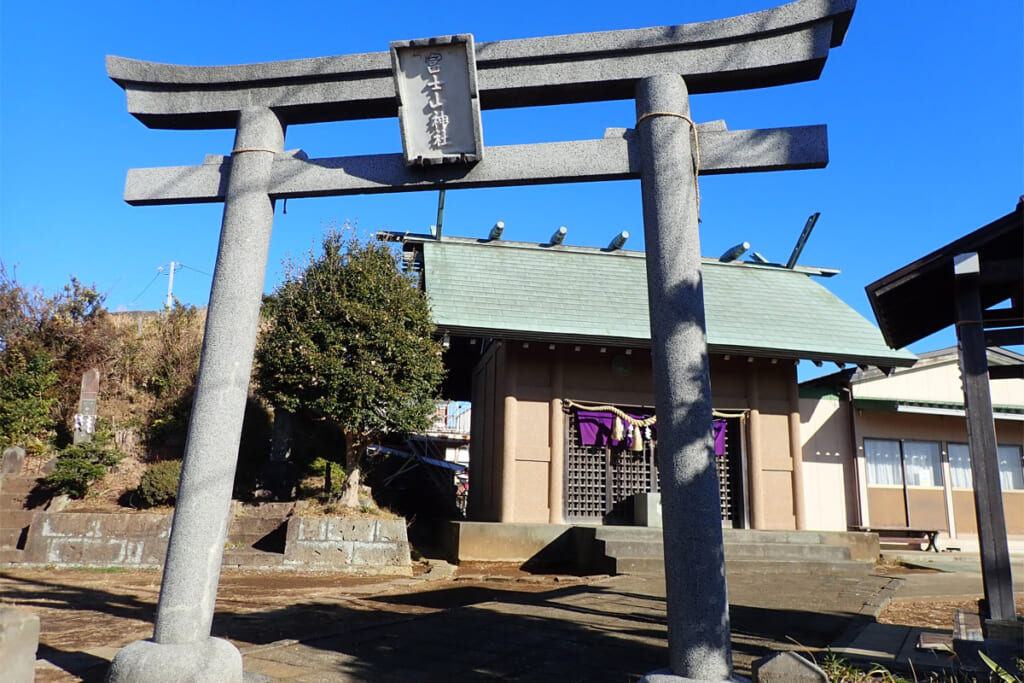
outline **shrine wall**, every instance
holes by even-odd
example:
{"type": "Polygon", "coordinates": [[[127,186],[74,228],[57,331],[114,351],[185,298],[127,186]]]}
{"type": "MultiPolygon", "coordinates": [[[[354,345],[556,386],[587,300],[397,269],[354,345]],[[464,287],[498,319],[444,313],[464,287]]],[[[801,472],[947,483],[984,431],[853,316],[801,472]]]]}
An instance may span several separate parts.
{"type": "MultiPolygon", "coordinates": [[[[553,444],[554,439],[564,439],[564,430],[551,430],[551,415],[560,413],[563,398],[590,404],[603,404],[650,409],[654,403],[650,349],[633,348],[627,356],[625,348],[566,344],[513,341],[496,342],[482,357],[473,374],[473,435],[471,446],[470,518],[476,521],[544,523],[561,521],[562,501],[556,497],[560,484],[552,485],[552,471],[559,480],[563,477],[562,463],[553,461],[552,452],[561,460],[564,444],[553,444]],[[515,413],[515,424],[506,429],[506,412],[511,408],[515,413]],[[512,502],[502,517],[502,496],[511,496],[512,502]]],[[[750,492],[755,500],[760,493],[763,509],[758,529],[795,529],[792,462],[789,440],[789,383],[797,380],[793,361],[753,359],[715,354],[710,359],[714,409],[747,415],[757,409],[760,421],[755,440],[746,427],[744,449],[748,491],[755,480],[762,490],[750,492]],[[757,375],[757,396],[749,396],[750,373],[757,375]],[[761,465],[757,473],[751,471],[753,462],[761,465]]]]}

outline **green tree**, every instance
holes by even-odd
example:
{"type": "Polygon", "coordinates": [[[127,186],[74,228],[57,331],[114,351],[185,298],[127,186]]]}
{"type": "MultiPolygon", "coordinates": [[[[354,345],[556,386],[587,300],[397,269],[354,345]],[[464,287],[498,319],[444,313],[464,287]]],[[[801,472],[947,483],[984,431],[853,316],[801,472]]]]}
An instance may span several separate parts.
{"type": "Polygon", "coordinates": [[[11,445],[27,445],[30,440],[39,438],[50,430],[53,423],[51,408],[55,401],[53,391],[58,379],[51,367],[51,359],[42,349],[30,350],[15,346],[0,351],[0,447],[11,445]]]}
{"type": "Polygon", "coordinates": [[[435,340],[426,297],[400,269],[397,257],[385,243],[358,240],[345,230],[325,233],[320,256],[312,254],[304,267],[290,266],[283,282],[263,304],[266,323],[256,351],[256,378],[259,392],[277,409],[305,413],[336,423],[345,435],[344,454],[346,477],[339,501],[343,507],[359,507],[359,461],[366,448],[383,434],[416,432],[428,428],[443,371],[441,345],[435,340]]]}
{"type": "Polygon", "coordinates": [[[0,261],[0,401],[8,407],[0,411],[0,441],[11,442],[17,439],[41,438],[54,429],[62,429],[69,434],[71,418],[77,405],[82,372],[94,367],[103,367],[115,353],[115,333],[108,314],[103,307],[103,296],[93,288],[83,285],[74,277],[56,294],[47,297],[40,289],[20,285],[0,261]]]}

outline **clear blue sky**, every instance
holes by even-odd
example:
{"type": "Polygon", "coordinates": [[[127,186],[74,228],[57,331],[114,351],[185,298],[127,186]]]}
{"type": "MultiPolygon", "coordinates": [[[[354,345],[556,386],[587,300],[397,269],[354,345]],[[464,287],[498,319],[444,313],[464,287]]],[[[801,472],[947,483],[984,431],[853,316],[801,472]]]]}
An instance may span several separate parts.
{"type": "MultiPolygon", "coordinates": [[[[216,252],[222,206],[129,207],[121,199],[128,168],[200,164],[205,154],[230,152],[233,132],[152,131],[127,114],[124,93],[105,74],[104,55],[190,65],[245,63],[387,50],[390,41],[471,31],[477,42],[588,31],[678,24],[720,18],[774,6],[769,0],[621,3],[523,0],[513,3],[306,2],[98,2],[3,3],[0,12],[0,257],[22,282],[54,291],[74,275],[106,292],[111,310],[159,309],[166,293],[167,277],[156,269],[172,260],[189,266],[175,274],[175,295],[186,303],[206,304],[216,252]]],[[[864,285],[1013,209],[1024,188],[1024,19],[1020,0],[905,2],[861,0],[843,46],[833,49],[820,80],[804,84],[691,98],[696,121],[724,118],[732,130],[827,123],[831,162],[824,170],[720,176],[702,179],[702,253],[714,257],[743,239],[771,260],[785,261],[809,213],[822,212],[800,264],[840,268],[843,273],[825,284],[872,321],[864,285]]],[[[638,181],[448,192],[444,234],[481,237],[497,219],[506,221],[506,239],[544,241],[560,224],[569,227],[567,243],[603,247],[618,230],[630,230],[629,248],[643,248],[638,181]]],[[[278,204],[266,282],[268,292],[280,278],[282,257],[306,252],[330,223],[356,220],[361,228],[424,231],[435,221],[436,193],[288,201],[287,216],[278,204]]],[[[484,112],[485,145],[595,138],[607,127],[630,127],[636,119],[632,101],[484,112]]],[[[312,157],[401,151],[397,119],[290,127],[285,147],[304,149],[312,157]]],[[[922,351],[953,343],[948,331],[911,348],[922,351]]]]}

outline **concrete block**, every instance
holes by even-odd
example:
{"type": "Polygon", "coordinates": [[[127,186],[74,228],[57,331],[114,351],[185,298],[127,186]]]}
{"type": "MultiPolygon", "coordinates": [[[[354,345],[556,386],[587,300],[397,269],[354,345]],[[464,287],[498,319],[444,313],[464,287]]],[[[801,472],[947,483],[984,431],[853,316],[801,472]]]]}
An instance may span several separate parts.
{"type": "Polygon", "coordinates": [[[285,560],[288,565],[307,565],[311,568],[336,567],[340,568],[351,564],[352,554],[352,544],[348,542],[308,542],[286,547],[285,560]]]}
{"type": "Polygon", "coordinates": [[[395,519],[391,520],[378,520],[375,539],[376,542],[390,543],[390,542],[407,544],[407,534],[406,523],[404,519],[395,519]]]}
{"type": "Polygon", "coordinates": [[[8,683],[33,683],[35,672],[35,657],[38,646],[39,630],[40,623],[38,616],[24,611],[10,608],[0,608],[0,671],[3,675],[3,680],[8,683]]]}
{"type": "Polygon", "coordinates": [[[403,548],[398,544],[368,543],[357,543],[353,544],[352,564],[361,567],[377,567],[393,565],[406,565],[410,564],[410,559],[407,545],[403,548]]]}
{"type": "Polygon", "coordinates": [[[794,652],[789,651],[775,654],[756,661],[752,664],[752,675],[754,683],[829,683],[826,675],[817,665],[794,652]]]}
{"type": "Polygon", "coordinates": [[[662,527],[662,520],[661,497],[659,493],[644,493],[634,495],[633,499],[634,505],[634,524],[637,526],[648,527],[662,527]]]}
{"type": "Polygon", "coordinates": [[[293,540],[297,542],[310,541],[323,541],[327,540],[328,534],[328,520],[325,518],[304,518],[300,517],[289,520],[289,540],[293,540]]]}
{"type": "Polygon", "coordinates": [[[455,529],[455,546],[452,550],[455,558],[459,561],[482,561],[525,562],[539,553],[550,544],[572,529],[572,525],[563,525],[514,523],[510,524],[479,522],[452,522],[455,529]]]}
{"type": "Polygon", "coordinates": [[[375,540],[375,533],[378,521],[371,519],[349,519],[327,518],[327,541],[337,541],[341,540],[371,542],[375,540]]]}
{"type": "Polygon", "coordinates": [[[880,552],[877,534],[862,532],[819,532],[824,543],[835,545],[843,545],[849,548],[851,560],[873,562],[879,557],[880,552]]]}

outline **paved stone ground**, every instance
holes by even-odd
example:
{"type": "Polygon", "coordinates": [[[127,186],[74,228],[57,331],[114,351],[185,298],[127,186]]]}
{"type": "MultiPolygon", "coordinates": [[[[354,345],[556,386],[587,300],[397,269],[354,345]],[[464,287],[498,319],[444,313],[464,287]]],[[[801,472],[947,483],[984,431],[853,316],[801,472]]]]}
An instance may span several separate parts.
{"type": "MultiPolygon", "coordinates": [[[[534,576],[515,571],[490,576],[461,570],[454,577],[438,570],[413,579],[356,579],[331,576],[224,572],[213,632],[234,642],[243,652],[248,681],[444,681],[448,680],[597,681],[630,681],[667,663],[663,578],[534,576]]],[[[160,576],[158,572],[109,573],[76,571],[14,570],[0,574],[2,600],[40,614],[42,625],[37,682],[102,681],[108,660],[126,643],[149,636],[160,576]]],[[[748,675],[750,662],[774,650],[824,648],[851,630],[866,625],[902,581],[884,576],[854,576],[804,572],[796,574],[729,574],[735,667],[748,675]]]]}

